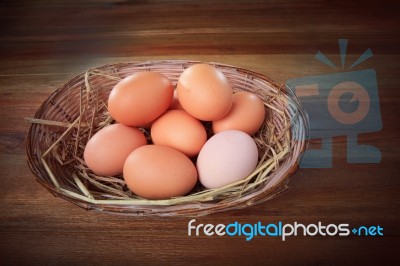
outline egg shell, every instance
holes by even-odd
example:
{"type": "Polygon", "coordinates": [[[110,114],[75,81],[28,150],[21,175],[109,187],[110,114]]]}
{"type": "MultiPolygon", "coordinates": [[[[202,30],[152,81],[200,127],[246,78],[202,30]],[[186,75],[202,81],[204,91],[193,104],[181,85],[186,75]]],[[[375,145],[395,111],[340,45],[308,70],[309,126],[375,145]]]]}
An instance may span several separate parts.
{"type": "Polygon", "coordinates": [[[143,198],[150,199],[168,199],[172,197],[183,196],[192,190],[197,181],[197,172],[195,166],[191,160],[182,153],[170,147],[159,145],[146,145],[137,149],[129,155],[125,162],[123,170],[123,177],[129,189],[137,195],[143,198]]]}
{"type": "Polygon", "coordinates": [[[147,144],[145,136],[139,129],[121,124],[113,124],[103,128],[94,134],[86,144],[83,157],[86,164],[96,174],[104,176],[111,176],[122,173],[125,160],[132,151],[139,147],[147,144]]]}
{"type": "Polygon", "coordinates": [[[138,72],[125,78],[116,84],[110,93],[108,101],[108,109],[112,117],[117,121],[126,125],[133,126],[138,126],[145,125],[154,120],[167,110],[171,103],[173,95],[173,86],[170,80],[163,75],[157,72],[147,71],[138,72]]]}
{"type": "Polygon", "coordinates": [[[190,157],[197,155],[207,140],[207,134],[205,129],[201,122],[182,110],[170,110],[165,113],[152,124],[151,131],[151,136],[154,144],[157,144],[169,146],[178,150],[190,157]]]}
{"type": "Polygon", "coordinates": [[[219,188],[245,178],[255,170],[258,160],[258,149],[252,137],[242,131],[232,130],[228,130],[217,133],[213,136],[205,143],[198,156],[196,163],[200,182],[208,189],[219,188]]]}
{"type": "Polygon", "coordinates": [[[208,64],[196,64],[185,69],[178,79],[177,87],[178,99],[183,108],[191,115],[199,120],[208,121],[212,121],[220,119],[228,113],[231,107],[233,98],[233,93],[232,88],[228,80],[220,70],[208,64]]]}
{"type": "Polygon", "coordinates": [[[256,94],[248,92],[238,92],[233,95],[233,102],[232,107],[228,114],[221,119],[213,122],[212,123],[213,132],[216,133],[226,130],[238,130],[243,131],[250,135],[252,135],[258,131],[263,124],[265,117],[265,108],[263,102],[256,94]]]}

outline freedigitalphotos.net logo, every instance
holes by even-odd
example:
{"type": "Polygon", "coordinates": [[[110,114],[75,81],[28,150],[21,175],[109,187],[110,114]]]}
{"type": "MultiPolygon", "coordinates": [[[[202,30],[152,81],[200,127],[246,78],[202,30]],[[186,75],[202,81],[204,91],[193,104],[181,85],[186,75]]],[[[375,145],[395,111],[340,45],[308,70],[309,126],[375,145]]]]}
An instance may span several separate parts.
{"type": "Polygon", "coordinates": [[[205,236],[209,237],[216,236],[245,237],[246,241],[249,241],[258,236],[263,237],[272,237],[279,238],[284,242],[288,237],[307,236],[315,236],[332,237],[336,236],[343,237],[347,237],[351,235],[358,236],[370,236],[372,237],[383,236],[383,228],[379,225],[350,227],[349,223],[333,224],[324,224],[320,221],[315,224],[303,224],[296,221],[293,223],[285,223],[281,222],[273,223],[264,223],[260,221],[254,224],[246,223],[243,224],[236,221],[228,224],[216,224],[218,225],[197,223],[196,219],[193,219],[188,222],[188,236],[205,236]]]}
{"type": "Polygon", "coordinates": [[[353,64],[347,66],[346,58],[348,39],[339,39],[339,47],[341,63],[341,70],[325,55],[319,50],[314,58],[337,72],[335,73],[297,78],[286,81],[289,92],[293,91],[299,99],[309,118],[310,134],[309,139],[321,139],[321,149],[308,149],[305,153],[300,165],[303,168],[332,168],[332,138],[336,136],[347,136],[347,163],[378,163],[382,160],[379,148],[369,144],[358,144],[358,135],[362,133],[377,132],[382,130],[382,123],[379,100],[376,73],[375,69],[354,70],[352,69],[373,56],[371,49],[366,49],[353,64]]]}

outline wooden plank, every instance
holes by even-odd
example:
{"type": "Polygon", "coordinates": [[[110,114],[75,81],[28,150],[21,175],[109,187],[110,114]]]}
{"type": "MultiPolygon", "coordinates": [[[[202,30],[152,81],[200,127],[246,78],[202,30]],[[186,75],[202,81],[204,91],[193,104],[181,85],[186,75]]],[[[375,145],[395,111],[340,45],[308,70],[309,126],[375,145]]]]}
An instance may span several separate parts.
{"type": "MultiPolygon", "coordinates": [[[[34,1],[0,1],[0,116],[0,263],[6,265],[35,264],[126,264],[157,265],[161,263],[177,265],[197,264],[234,265],[294,264],[298,265],[389,264],[396,257],[399,238],[400,196],[399,165],[400,143],[399,128],[399,95],[400,25],[398,18],[399,1],[381,2],[372,1],[339,3],[328,1],[177,1],[93,1],[50,1],[44,0],[34,1]],[[369,47],[374,55],[351,71],[374,69],[376,73],[383,129],[377,132],[360,134],[357,142],[376,146],[382,153],[381,164],[347,164],[347,136],[335,136],[332,140],[333,169],[299,169],[291,178],[289,191],[279,197],[255,206],[196,218],[196,223],[227,224],[237,221],[241,223],[317,223],[348,223],[352,226],[379,225],[384,228],[384,236],[342,237],[305,236],[291,237],[284,241],[271,237],[257,237],[247,242],[244,237],[188,236],[188,223],[191,218],[128,217],[87,211],[52,195],[36,181],[26,162],[24,142],[29,126],[23,117],[31,117],[49,95],[73,77],[92,67],[109,63],[152,60],[185,59],[217,62],[239,66],[267,75],[280,84],[293,78],[336,73],[341,72],[338,42],[340,38],[348,38],[347,56],[344,71],[369,47]],[[314,58],[317,51],[322,51],[339,69],[334,69],[319,62],[314,58]]],[[[321,142],[314,139],[309,146],[320,149],[321,142]]]]}

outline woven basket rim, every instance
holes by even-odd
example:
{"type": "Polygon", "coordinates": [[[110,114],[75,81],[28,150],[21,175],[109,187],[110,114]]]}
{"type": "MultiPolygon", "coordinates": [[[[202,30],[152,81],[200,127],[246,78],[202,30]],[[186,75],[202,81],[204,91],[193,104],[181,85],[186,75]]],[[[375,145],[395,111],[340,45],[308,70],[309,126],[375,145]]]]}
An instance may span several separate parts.
{"type": "MultiPolygon", "coordinates": [[[[293,151],[289,151],[292,157],[290,161],[285,159],[285,163],[291,163],[284,171],[280,165],[274,173],[280,175],[279,180],[266,191],[259,190],[252,193],[247,194],[227,203],[220,204],[223,200],[206,202],[194,202],[175,204],[152,204],[148,201],[143,204],[130,204],[123,201],[119,202],[115,201],[92,201],[83,195],[76,195],[72,193],[66,193],[65,189],[55,186],[51,181],[54,177],[45,172],[47,166],[39,160],[34,141],[37,134],[37,130],[38,124],[34,122],[30,125],[26,140],[26,151],[28,159],[28,165],[35,176],[37,181],[55,196],[60,197],[76,205],[89,210],[95,210],[109,213],[130,215],[137,216],[200,216],[233,209],[239,209],[259,203],[277,196],[288,189],[287,183],[291,175],[297,170],[300,159],[308,143],[307,138],[309,131],[307,114],[302,109],[295,94],[290,92],[282,92],[299,111],[298,117],[301,121],[302,125],[297,129],[304,138],[290,141],[296,149],[293,157],[293,151]]],[[[181,70],[192,64],[203,63],[210,64],[222,70],[232,71],[242,78],[251,80],[255,82],[259,82],[268,84],[275,89],[280,92],[282,87],[273,82],[270,78],[262,74],[243,68],[230,65],[212,62],[181,60],[151,60],[153,61],[129,62],[110,64],[106,64],[90,69],[86,72],[77,75],[51,93],[47,99],[43,102],[35,114],[34,119],[41,119],[44,113],[46,113],[49,103],[53,101],[70,87],[84,81],[85,77],[90,76],[91,71],[103,70],[110,71],[133,68],[141,68],[145,69],[160,66],[179,66],[175,70],[181,66],[181,70]]]]}

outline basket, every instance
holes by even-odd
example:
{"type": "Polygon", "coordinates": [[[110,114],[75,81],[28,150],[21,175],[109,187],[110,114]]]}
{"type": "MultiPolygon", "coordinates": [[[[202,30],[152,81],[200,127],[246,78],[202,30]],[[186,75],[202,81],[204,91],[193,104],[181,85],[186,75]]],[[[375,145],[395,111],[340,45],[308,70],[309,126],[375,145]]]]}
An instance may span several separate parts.
{"type": "MultiPolygon", "coordinates": [[[[101,128],[114,122],[107,112],[107,99],[111,90],[118,81],[131,74],[141,71],[157,71],[169,78],[175,85],[183,70],[199,61],[168,60],[170,61],[153,61],[138,63],[129,63],[109,64],[93,68],[75,77],[59,88],[42,104],[33,118],[28,119],[31,123],[27,137],[26,148],[28,163],[38,182],[55,195],[86,209],[117,214],[124,214],[136,216],[200,216],[223,211],[247,207],[272,198],[286,191],[289,177],[297,170],[300,159],[306,147],[308,132],[308,120],[294,93],[283,86],[279,86],[265,76],[242,68],[216,63],[208,63],[223,71],[233,87],[234,92],[247,91],[255,93],[263,100],[267,113],[263,126],[253,137],[259,149],[259,162],[254,172],[245,179],[218,189],[205,189],[199,183],[189,195],[163,200],[148,200],[140,198],[130,192],[121,176],[97,176],[89,170],[82,159],[85,146],[89,138],[101,128]]],[[[149,139],[149,130],[141,129],[149,139]]]]}

